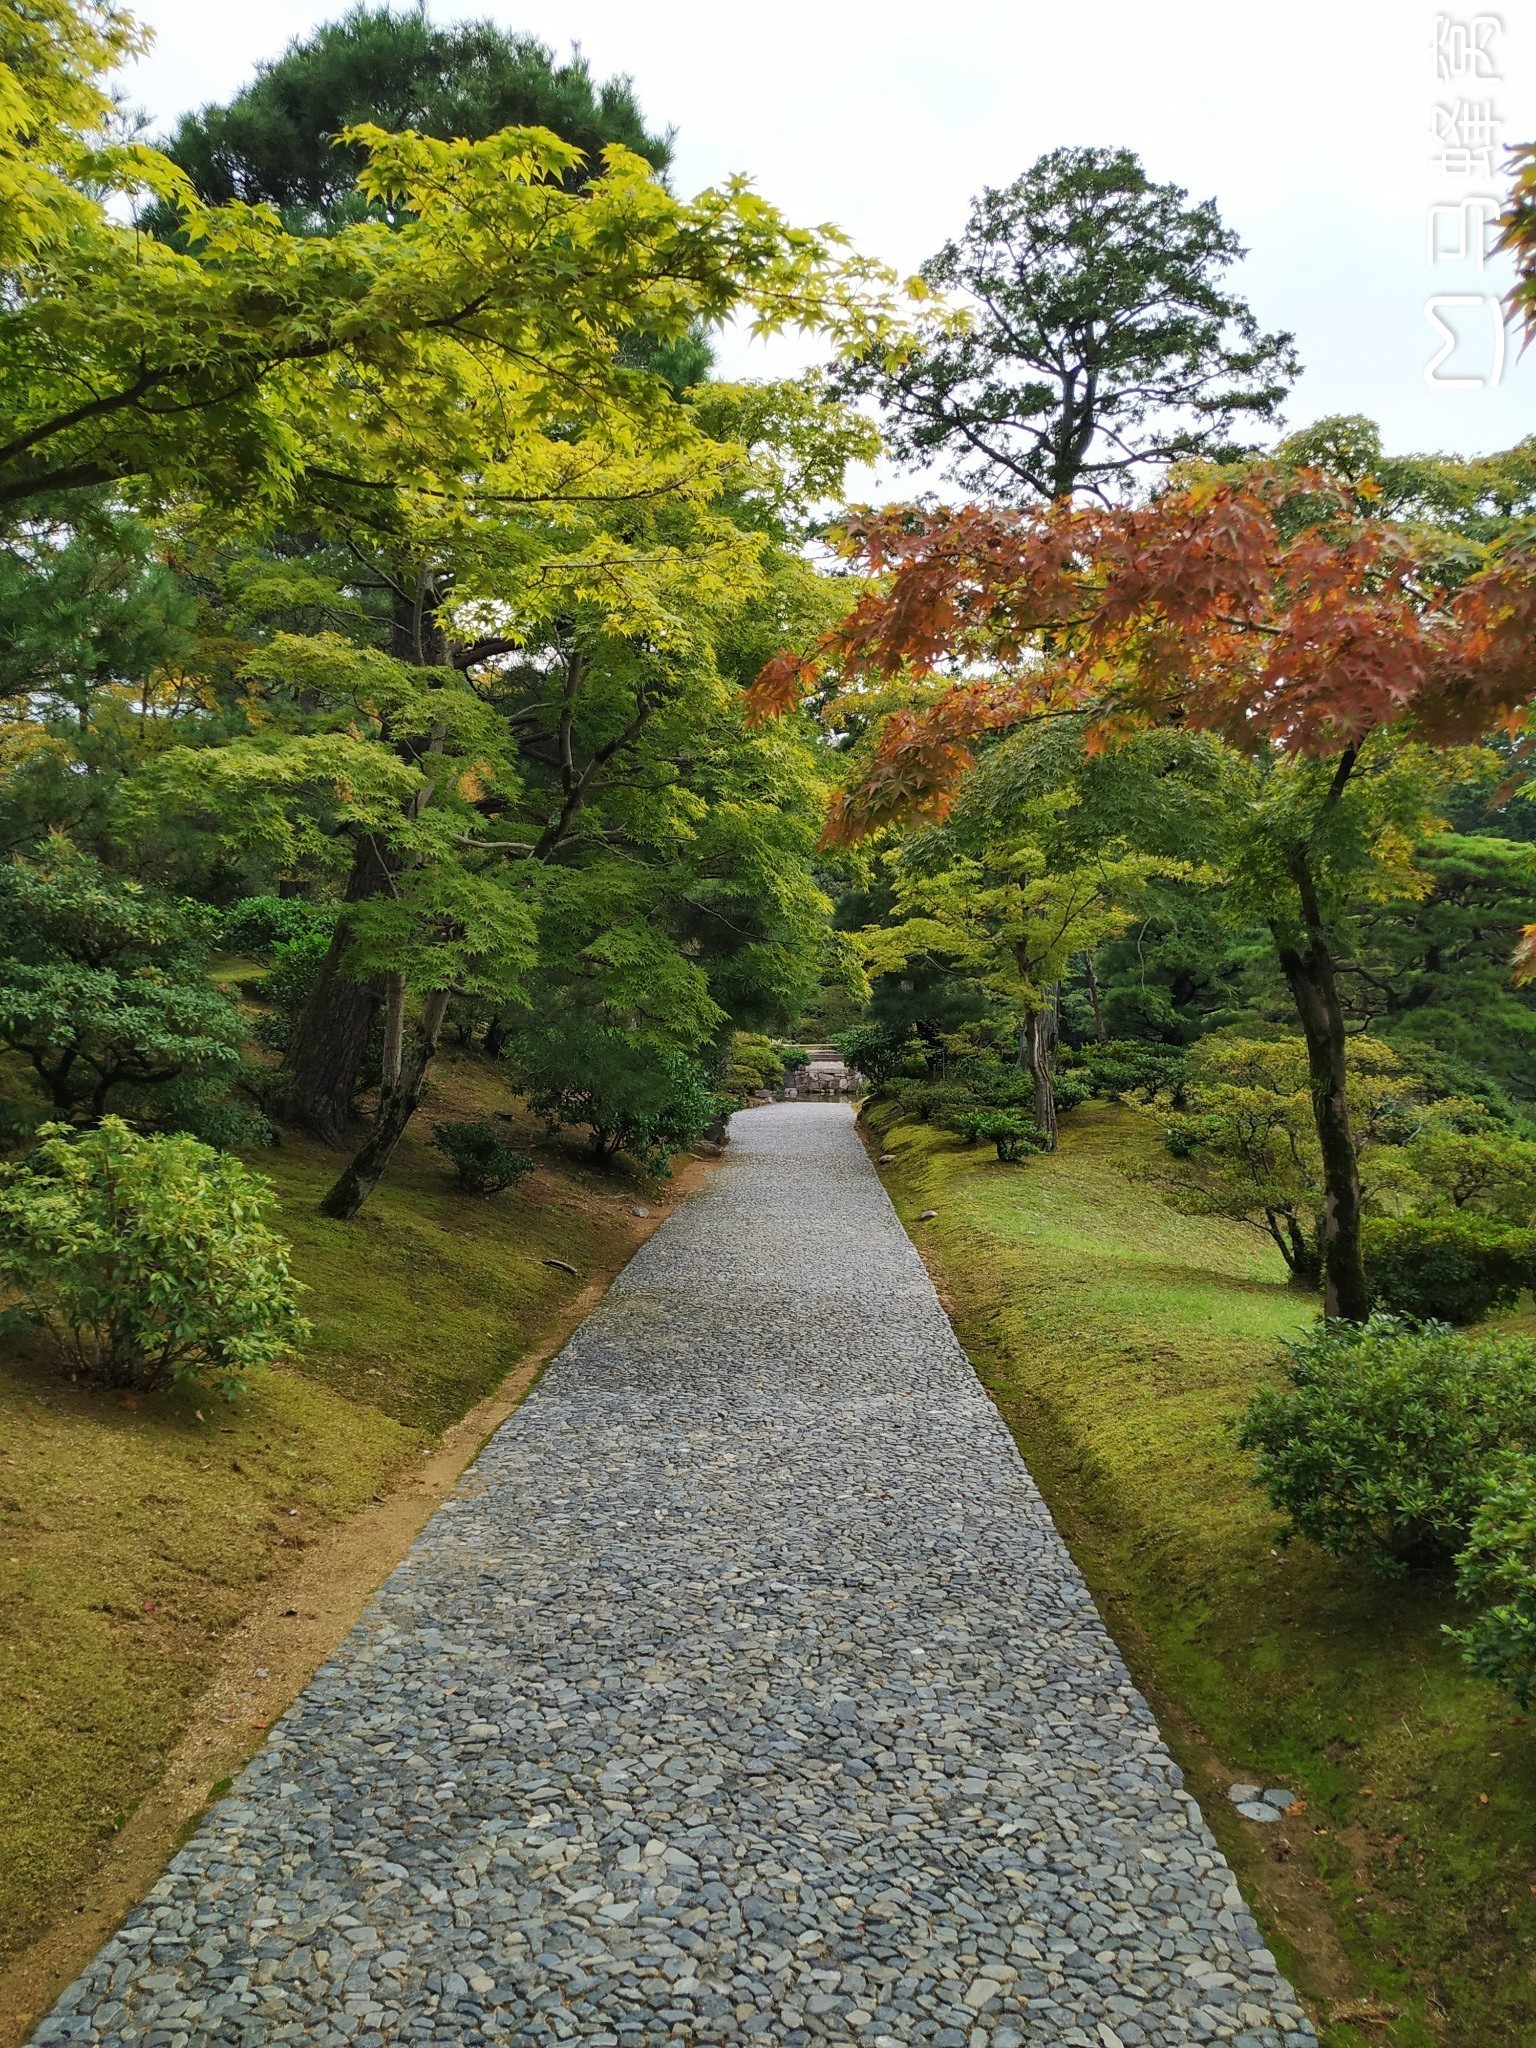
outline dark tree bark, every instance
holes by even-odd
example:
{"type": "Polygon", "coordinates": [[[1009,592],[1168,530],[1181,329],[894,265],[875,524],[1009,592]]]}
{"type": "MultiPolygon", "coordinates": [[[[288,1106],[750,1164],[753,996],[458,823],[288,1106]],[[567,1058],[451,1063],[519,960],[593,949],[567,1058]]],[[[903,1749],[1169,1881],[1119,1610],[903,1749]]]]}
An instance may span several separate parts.
{"type": "Polygon", "coordinates": [[[1323,1274],[1320,1250],[1308,1237],[1295,1213],[1287,1211],[1266,1210],[1266,1228],[1287,1266],[1292,1284],[1314,1293],[1322,1286],[1323,1274]]]}
{"type": "Polygon", "coordinates": [[[1034,1086],[1036,1126],[1045,1142],[1044,1150],[1055,1151],[1058,1141],[1058,1120],[1054,1084],[1059,1035],[1059,1012],[1057,991],[1053,987],[1042,1007],[1026,1011],[1023,1036],[1023,1049],[1034,1086]]]}
{"type": "MultiPolygon", "coordinates": [[[[380,977],[357,981],[343,972],[342,961],[353,940],[344,908],[311,994],[298,1019],[284,1062],[285,1079],[273,1105],[279,1118],[337,1145],[344,1138],[362,1080],[362,1065],[374,1020],[387,992],[380,977]]],[[[391,623],[390,652],[399,660],[426,666],[447,666],[450,650],[435,611],[439,594],[428,572],[419,572],[413,592],[397,584],[391,623]]],[[[401,865],[382,839],[369,834],[358,840],[344,898],[345,905],[367,900],[388,890],[401,865]]]]}
{"type": "MultiPolygon", "coordinates": [[[[342,962],[352,940],[344,906],[313,988],[296,1022],[284,1062],[284,1079],[274,1105],[278,1117],[336,1145],[344,1138],[361,1081],[363,1057],[383,993],[376,976],[359,982],[344,972],[342,962]]],[[[387,890],[396,868],[386,847],[371,835],[357,841],[343,905],[364,901],[387,890]]]]}
{"type": "Polygon", "coordinates": [[[1361,1198],[1358,1159],[1350,1118],[1347,1079],[1347,1038],[1336,968],[1305,847],[1297,847],[1288,861],[1302,910],[1299,931],[1273,928],[1277,953],[1305,1038],[1315,1122],[1322,1156],[1324,1209],[1321,1252],[1324,1276],[1324,1313],[1327,1318],[1362,1322],[1370,1314],[1361,1237],[1361,1198]]]}
{"type": "Polygon", "coordinates": [[[429,994],[416,1035],[410,1060],[403,1062],[395,1085],[383,1085],[373,1125],[357,1154],[319,1203],[321,1213],[339,1220],[349,1220],[356,1215],[380,1180],[399,1141],[422,1098],[428,1073],[439,1043],[450,997],[446,990],[429,994]]]}

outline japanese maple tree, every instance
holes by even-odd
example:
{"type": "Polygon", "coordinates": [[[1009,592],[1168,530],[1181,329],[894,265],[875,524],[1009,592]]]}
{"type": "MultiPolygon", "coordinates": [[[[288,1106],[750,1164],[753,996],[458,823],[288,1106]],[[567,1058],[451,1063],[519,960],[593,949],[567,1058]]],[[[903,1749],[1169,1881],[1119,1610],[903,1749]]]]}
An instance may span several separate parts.
{"type": "Polygon", "coordinates": [[[1338,982],[1335,930],[1347,891],[1368,868],[1400,866],[1417,819],[1378,798],[1383,766],[1403,745],[1446,745],[1520,722],[1536,681],[1536,543],[1518,533],[1491,551],[1486,566],[1452,594],[1436,582],[1426,546],[1369,512],[1369,495],[1320,473],[1258,468],[1191,481],[1140,507],[1058,503],[1035,510],[891,508],[850,525],[847,551],[872,582],[852,611],[809,651],[782,651],[761,673],[753,699],[767,717],[830,685],[846,700],[906,678],[917,701],[890,713],[858,781],[837,800],[828,834],[848,841],[895,819],[943,816],[982,736],[1064,713],[1088,717],[1091,745],[1104,749],[1135,730],[1169,724],[1212,730],[1245,755],[1292,766],[1268,804],[1262,838],[1267,921],[1306,1043],[1325,1188],[1323,1241],[1327,1313],[1357,1320],[1368,1312],[1360,1239],[1360,1181],[1349,1107],[1345,1013],[1338,982]]]}

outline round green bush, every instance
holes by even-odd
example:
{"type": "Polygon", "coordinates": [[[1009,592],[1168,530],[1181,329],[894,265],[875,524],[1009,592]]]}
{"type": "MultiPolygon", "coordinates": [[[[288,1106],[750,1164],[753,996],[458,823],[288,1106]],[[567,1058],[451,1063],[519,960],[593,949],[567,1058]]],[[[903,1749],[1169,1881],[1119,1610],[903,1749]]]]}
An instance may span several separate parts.
{"type": "Polygon", "coordinates": [[[1484,1217],[1453,1213],[1368,1221],[1364,1233],[1365,1259],[1373,1306],[1387,1313],[1460,1325],[1476,1322],[1495,1308],[1511,1304],[1529,1283],[1536,1264],[1536,1233],[1508,1228],[1484,1217]]]}
{"type": "Polygon", "coordinates": [[[1043,1150],[1042,1140],[1035,1126],[1015,1111],[995,1109],[977,1109],[955,1113],[948,1120],[948,1125],[970,1142],[980,1140],[993,1142],[999,1161],[1016,1164],[1029,1154],[1043,1150]]]}
{"type": "Polygon", "coordinates": [[[1288,1534],[1301,1534],[1336,1556],[1363,1555],[1390,1572],[1448,1564],[1465,1542],[1497,1453],[1509,1447],[1536,1449],[1536,1345],[1525,1339],[1468,1338],[1441,1324],[1422,1326],[1376,1314],[1365,1324],[1329,1323],[1286,1349],[1286,1385],[1261,1388],[1238,1423],[1238,1442],[1258,1455],[1256,1482],[1288,1520],[1288,1534]]]}
{"type": "Polygon", "coordinates": [[[328,938],[336,919],[337,905],[319,904],[303,899],[261,895],[240,899],[223,912],[218,921],[218,943],[227,953],[260,954],[280,944],[302,939],[319,930],[328,938]]]}
{"type": "Polygon", "coordinates": [[[470,1193],[487,1194],[505,1190],[534,1169],[533,1157],[509,1147],[496,1127],[486,1120],[434,1123],[432,1143],[453,1162],[460,1187],[470,1193]]]}
{"type": "Polygon", "coordinates": [[[0,1279],[16,1294],[22,1314],[48,1331],[75,1372],[107,1384],[154,1392],[182,1380],[206,1384],[233,1400],[249,1373],[289,1355],[307,1335],[284,1241],[264,1220],[273,1200],[270,1185],[237,1161],[186,1135],[140,1136],[114,1116],[80,1134],[58,1124],[42,1126],[40,1145],[24,1162],[0,1170],[0,1279]]]}
{"type": "Polygon", "coordinates": [[[1536,1458],[1511,1453],[1499,1461],[1473,1520],[1466,1549],[1457,1560],[1458,1591],[1467,1599],[1491,1602],[1469,1628],[1447,1632],[1459,1642],[1470,1670],[1504,1687],[1524,1709],[1536,1698],[1536,1458]]]}

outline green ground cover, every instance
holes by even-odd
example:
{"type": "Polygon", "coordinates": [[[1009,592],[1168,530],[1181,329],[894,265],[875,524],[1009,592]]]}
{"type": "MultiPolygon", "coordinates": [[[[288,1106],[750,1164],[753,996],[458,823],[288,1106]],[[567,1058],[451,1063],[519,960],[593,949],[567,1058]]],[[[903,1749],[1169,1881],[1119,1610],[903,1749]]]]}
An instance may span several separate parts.
{"type": "Polygon", "coordinates": [[[1090,1103],[1064,1123],[1060,1153],[1010,1167],[947,1133],[870,1114],[894,1160],[884,1178],[945,1294],[963,1341],[1003,1413],[1289,1971],[1320,2012],[1330,2047],[1527,2048],[1536,2035],[1536,1747],[1532,1723],[1491,1686],[1467,1677],[1440,1627],[1461,1614],[1446,1583],[1392,1585],[1298,1544],[1286,1551],[1229,1427],[1281,1341],[1316,1311],[1286,1284],[1278,1255],[1241,1225],[1176,1213],[1152,1181],[1164,1159],[1155,1126],[1127,1107],[1090,1103]],[[1221,1788],[1246,1777],[1295,1787],[1307,1809],[1277,1829],[1260,1830],[1234,1814],[1221,1788]]]}
{"type": "MultiPolygon", "coordinates": [[[[0,1962],[72,1907],[118,1827],[157,1776],[215,1668],[223,1639],[298,1551],[390,1487],[550,1329],[581,1283],[544,1259],[563,1258],[587,1278],[615,1268],[634,1240],[633,1191],[621,1176],[595,1174],[548,1152],[534,1177],[505,1196],[463,1196],[425,1128],[408,1135],[378,1196],[356,1223],[327,1222],[313,1204],[336,1171],[337,1154],[298,1138],[250,1157],[282,1197],[275,1220],[292,1242],[314,1336],[298,1368],[264,1374],[235,1409],[208,1395],[127,1396],[72,1384],[26,1346],[0,1346],[0,1796],[0,1962]]],[[[421,1123],[517,1107],[500,1076],[480,1062],[447,1058],[421,1123]]]]}

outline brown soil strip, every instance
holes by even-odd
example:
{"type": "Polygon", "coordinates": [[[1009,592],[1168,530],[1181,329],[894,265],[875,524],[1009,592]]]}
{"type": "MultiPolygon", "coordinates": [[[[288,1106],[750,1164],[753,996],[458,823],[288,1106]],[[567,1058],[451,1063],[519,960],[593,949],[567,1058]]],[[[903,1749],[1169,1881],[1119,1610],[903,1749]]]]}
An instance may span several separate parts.
{"type": "MultiPolygon", "coordinates": [[[[33,2028],[149,1889],[209,1805],[261,1747],[267,1727],[284,1711],[355,1624],[376,1589],[403,1558],[426,1522],[493,1433],[532,1390],[544,1367],[601,1300],[620,1267],[597,1276],[565,1305],[554,1328],[511,1369],[498,1388],[446,1432],[439,1448],[407,1480],[294,1560],[291,1570],[271,1584],[226,1640],[217,1676],[200,1699],[159,1780],[123,1825],[71,1916],[56,1923],[0,1972],[0,2048],[21,2048],[33,2028]]],[[[636,1220],[629,1255],[711,1174],[718,1161],[695,1159],[651,1198],[652,1215],[636,1220]]]]}

